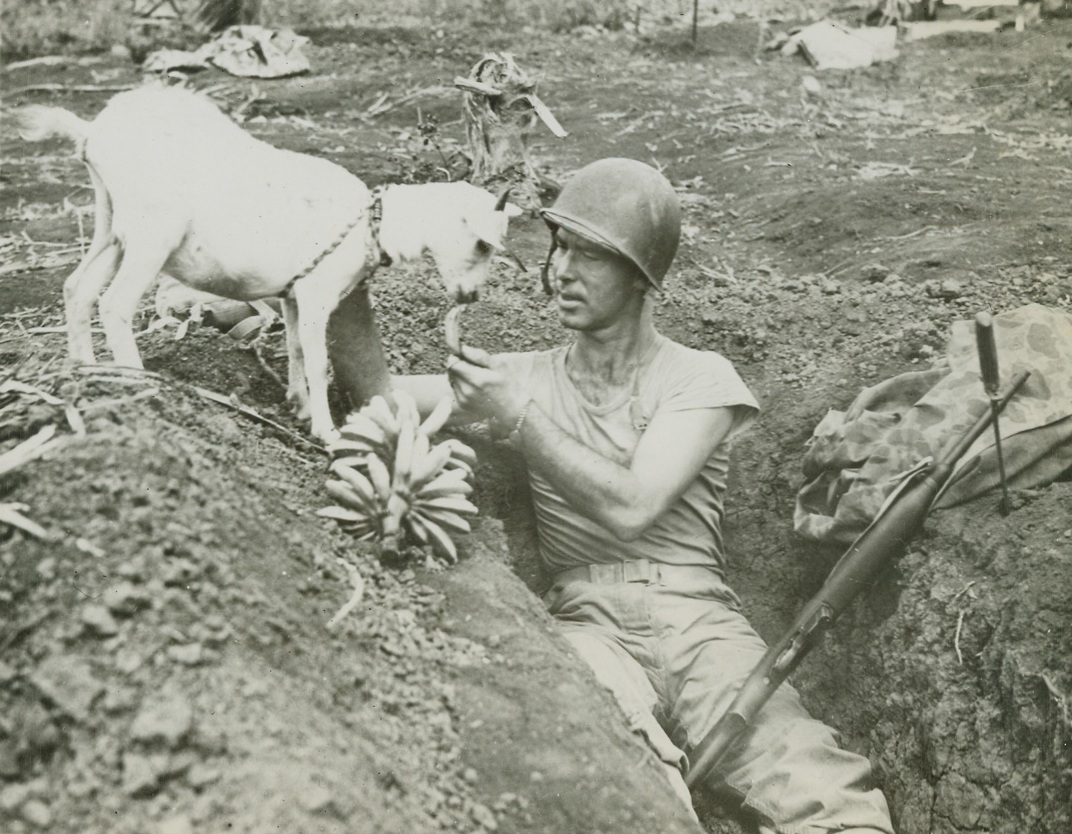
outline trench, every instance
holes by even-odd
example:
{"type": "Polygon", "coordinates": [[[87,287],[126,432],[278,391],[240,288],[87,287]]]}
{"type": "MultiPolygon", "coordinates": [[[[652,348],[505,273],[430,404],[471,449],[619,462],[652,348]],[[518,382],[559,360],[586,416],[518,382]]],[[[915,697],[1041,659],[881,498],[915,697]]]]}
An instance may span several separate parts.
{"type": "MultiPolygon", "coordinates": [[[[1068,667],[1069,633],[1057,625],[1072,615],[1071,541],[1066,508],[1072,497],[1072,484],[1067,480],[1017,496],[1017,507],[1008,519],[988,512],[982,501],[934,513],[906,554],[861,595],[792,677],[810,711],[839,730],[843,745],[871,759],[876,781],[887,795],[896,830],[937,832],[1064,831],[1072,817],[1072,726],[1069,722],[1068,667]]],[[[730,567],[748,611],[767,611],[757,626],[769,643],[779,637],[794,613],[822,583],[836,553],[791,541],[777,552],[730,567]],[[794,560],[773,583],[763,576],[779,559],[794,560]]],[[[534,523],[523,483],[524,464],[514,451],[490,444],[482,447],[482,510],[502,522],[509,568],[533,594],[544,588],[536,555],[534,523]]],[[[727,798],[705,793],[695,798],[705,830],[725,834],[747,831],[754,822],[727,798]]],[[[741,550],[754,529],[782,524],[780,516],[752,513],[726,523],[730,551],[741,550]]]]}

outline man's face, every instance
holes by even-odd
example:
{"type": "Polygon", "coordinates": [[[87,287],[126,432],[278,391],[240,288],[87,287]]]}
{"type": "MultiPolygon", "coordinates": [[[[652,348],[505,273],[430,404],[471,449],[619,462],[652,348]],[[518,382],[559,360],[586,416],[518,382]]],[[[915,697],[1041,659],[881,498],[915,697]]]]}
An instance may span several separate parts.
{"type": "Polygon", "coordinates": [[[552,259],[551,272],[560,322],[567,328],[583,331],[600,330],[611,326],[639,310],[646,286],[645,280],[634,264],[625,258],[565,229],[558,228],[555,232],[557,247],[552,259]]]}

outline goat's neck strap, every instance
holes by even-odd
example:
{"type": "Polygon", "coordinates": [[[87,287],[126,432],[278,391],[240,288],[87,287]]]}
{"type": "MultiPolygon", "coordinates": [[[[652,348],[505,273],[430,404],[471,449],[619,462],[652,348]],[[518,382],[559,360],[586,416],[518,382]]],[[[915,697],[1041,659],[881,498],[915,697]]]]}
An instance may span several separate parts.
{"type": "Polygon", "coordinates": [[[382,197],[387,188],[386,186],[379,186],[372,190],[372,198],[369,209],[371,262],[390,267],[392,259],[383,249],[380,245],[380,231],[382,223],[383,210],[382,197]]]}
{"type": "Polygon", "coordinates": [[[369,255],[368,263],[384,265],[391,265],[391,259],[382,249],[379,244],[379,231],[382,218],[382,206],[381,197],[385,188],[381,186],[372,192],[372,200],[368,208],[357,215],[353,222],[349,224],[335,240],[326,248],[303,270],[290,279],[285,287],[278,295],[282,298],[291,294],[296,283],[313,271],[320,262],[337,249],[349,234],[368,214],[369,222],[369,241],[368,245],[369,255]]]}
{"type": "Polygon", "coordinates": [[[342,232],[330,245],[319,253],[307,267],[290,279],[284,289],[279,293],[280,297],[289,296],[292,292],[295,284],[315,269],[323,259],[335,251],[342,242],[364,217],[363,211],[342,232]]]}

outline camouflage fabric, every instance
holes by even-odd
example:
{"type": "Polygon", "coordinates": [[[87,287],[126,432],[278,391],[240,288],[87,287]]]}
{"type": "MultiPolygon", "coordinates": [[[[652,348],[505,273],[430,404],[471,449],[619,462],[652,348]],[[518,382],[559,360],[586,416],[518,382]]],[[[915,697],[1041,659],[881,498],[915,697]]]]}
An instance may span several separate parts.
{"type": "MultiPolygon", "coordinates": [[[[973,320],[954,323],[945,356],[928,370],[903,374],[862,391],[846,412],[830,411],[814,431],[802,464],[807,481],[797,497],[794,519],[795,531],[810,539],[849,545],[869,523],[904,474],[928,457],[936,457],[949,442],[961,436],[990,405],[980,375],[973,320]]],[[[1034,304],[993,317],[1003,390],[1021,370],[1031,371],[1031,376],[1001,414],[999,422],[1009,488],[1027,488],[1048,484],[1072,468],[1072,313],[1034,304]]],[[[952,507],[1001,489],[992,428],[987,430],[967,451],[935,508],[952,507]]]]}

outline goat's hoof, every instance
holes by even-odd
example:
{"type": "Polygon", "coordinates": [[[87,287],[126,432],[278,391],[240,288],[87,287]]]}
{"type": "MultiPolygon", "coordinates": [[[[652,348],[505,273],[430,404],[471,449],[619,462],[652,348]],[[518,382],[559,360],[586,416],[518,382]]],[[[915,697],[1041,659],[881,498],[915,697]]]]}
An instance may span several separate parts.
{"type": "Polygon", "coordinates": [[[329,445],[341,437],[341,433],[333,427],[326,430],[312,431],[313,436],[325,445],[329,445]]]}
{"type": "Polygon", "coordinates": [[[298,420],[308,422],[311,417],[311,410],[308,402],[295,402],[293,405],[295,415],[298,420]]]}

